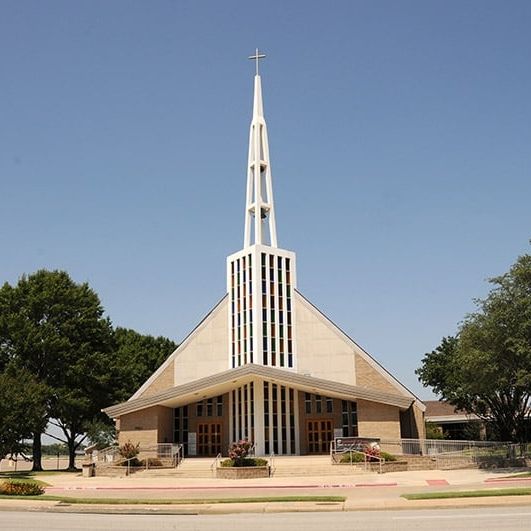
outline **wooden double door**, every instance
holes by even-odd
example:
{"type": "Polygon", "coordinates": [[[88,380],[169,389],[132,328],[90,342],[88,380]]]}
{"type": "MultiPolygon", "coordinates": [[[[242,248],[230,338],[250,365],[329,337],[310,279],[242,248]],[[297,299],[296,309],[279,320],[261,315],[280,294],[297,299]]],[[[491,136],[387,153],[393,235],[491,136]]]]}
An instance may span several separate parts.
{"type": "Polygon", "coordinates": [[[216,456],[220,453],[222,453],[222,424],[218,422],[211,422],[209,423],[199,423],[197,426],[197,455],[206,457],[211,456],[216,456]]]}
{"type": "Polygon", "coordinates": [[[331,419],[316,419],[307,421],[307,435],[308,453],[313,454],[325,454],[330,452],[330,444],[333,439],[333,423],[331,419]]]}

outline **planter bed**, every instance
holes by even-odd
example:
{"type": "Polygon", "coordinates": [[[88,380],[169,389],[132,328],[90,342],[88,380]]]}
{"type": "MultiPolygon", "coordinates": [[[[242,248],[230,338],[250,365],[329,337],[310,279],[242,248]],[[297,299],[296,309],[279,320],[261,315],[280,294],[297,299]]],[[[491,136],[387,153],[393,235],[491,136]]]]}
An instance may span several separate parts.
{"type": "Polygon", "coordinates": [[[257,466],[255,467],[249,466],[243,467],[216,467],[216,477],[223,479],[249,479],[269,477],[270,473],[270,466],[257,466]]]}

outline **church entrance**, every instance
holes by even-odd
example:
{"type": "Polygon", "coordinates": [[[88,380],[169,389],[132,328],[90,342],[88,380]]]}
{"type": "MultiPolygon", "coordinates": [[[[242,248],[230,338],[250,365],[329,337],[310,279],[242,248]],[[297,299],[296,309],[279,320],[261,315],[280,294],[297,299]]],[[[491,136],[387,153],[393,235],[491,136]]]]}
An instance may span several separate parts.
{"type": "Polygon", "coordinates": [[[197,455],[205,457],[216,457],[222,450],[222,427],[221,423],[215,422],[208,423],[199,423],[197,426],[197,455]]]}
{"type": "Polygon", "coordinates": [[[333,423],[331,419],[321,419],[317,420],[307,420],[307,431],[308,453],[311,454],[325,454],[330,452],[330,444],[333,438],[333,423]]]}

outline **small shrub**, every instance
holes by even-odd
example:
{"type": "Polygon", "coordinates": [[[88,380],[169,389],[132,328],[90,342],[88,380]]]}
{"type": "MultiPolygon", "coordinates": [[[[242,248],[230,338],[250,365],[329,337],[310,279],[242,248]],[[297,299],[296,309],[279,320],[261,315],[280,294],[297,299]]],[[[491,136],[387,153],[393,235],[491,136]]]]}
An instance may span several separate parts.
{"type": "Polygon", "coordinates": [[[360,453],[354,452],[352,452],[352,459],[349,451],[348,453],[343,454],[341,458],[340,463],[357,463],[364,462],[364,455],[360,453]]]}
{"type": "Polygon", "coordinates": [[[380,457],[384,459],[385,459],[386,462],[395,461],[397,461],[397,457],[394,455],[384,451],[381,451],[380,453],[380,457]]]}
{"type": "Polygon", "coordinates": [[[19,496],[36,496],[44,494],[45,490],[41,485],[36,484],[32,482],[14,481],[6,481],[0,484],[0,494],[4,495],[19,496]]]}
{"type": "Polygon", "coordinates": [[[129,440],[129,441],[120,446],[118,450],[120,455],[124,460],[121,464],[124,466],[138,467],[141,466],[141,461],[136,458],[139,453],[139,443],[135,445],[129,440]]]}
{"type": "Polygon", "coordinates": [[[135,457],[139,454],[139,443],[135,445],[129,440],[129,441],[120,446],[118,450],[120,455],[125,459],[129,459],[135,457]]]}
{"type": "Polygon", "coordinates": [[[162,461],[158,458],[149,457],[149,458],[141,460],[139,465],[145,467],[147,463],[148,468],[149,467],[162,467],[163,465],[162,461]]]}
{"type": "Polygon", "coordinates": [[[229,458],[222,461],[220,464],[221,467],[246,467],[263,466],[267,466],[268,462],[266,459],[260,458],[253,458],[233,459],[229,458]]]}
{"type": "Polygon", "coordinates": [[[121,465],[125,467],[129,466],[130,467],[140,467],[145,466],[142,461],[135,457],[123,461],[122,460],[121,465]]]}

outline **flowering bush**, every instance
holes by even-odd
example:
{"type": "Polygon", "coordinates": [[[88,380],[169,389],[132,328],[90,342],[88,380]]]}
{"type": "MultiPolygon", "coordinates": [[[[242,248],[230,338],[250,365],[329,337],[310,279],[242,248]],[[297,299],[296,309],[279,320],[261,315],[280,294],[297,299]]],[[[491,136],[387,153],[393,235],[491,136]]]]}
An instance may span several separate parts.
{"type": "Polygon", "coordinates": [[[231,444],[228,450],[229,459],[222,460],[219,466],[224,467],[264,467],[268,464],[267,460],[262,458],[248,457],[249,453],[253,447],[252,443],[245,439],[243,439],[231,444]]]}
{"type": "Polygon", "coordinates": [[[139,452],[139,442],[136,446],[129,439],[129,441],[125,443],[121,446],[119,448],[119,452],[121,456],[125,459],[129,459],[137,456],[139,452]]]}
{"type": "Polygon", "coordinates": [[[367,460],[370,461],[378,461],[381,456],[380,446],[376,445],[369,445],[364,448],[363,451],[367,456],[367,460]]]}
{"type": "Polygon", "coordinates": [[[129,466],[140,466],[140,461],[136,457],[139,453],[139,443],[135,445],[130,441],[128,441],[118,448],[119,453],[124,459],[123,465],[127,466],[129,462],[129,466]]]}
{"type": "Polygon", "coordinates": [[[245,439],[237,441],[231,444],[228,454],[230,459],[234,460],[236,462],[244,460],[247,456],[252,447],[252,443],[245,439]]]}

